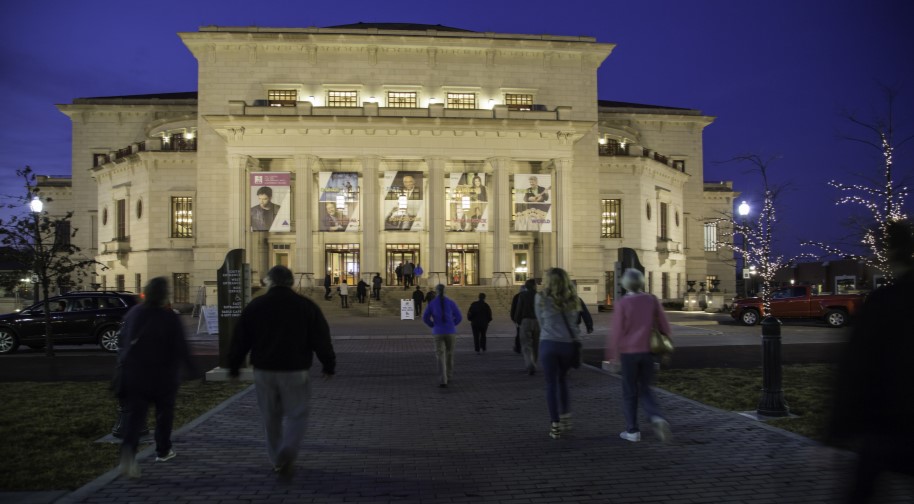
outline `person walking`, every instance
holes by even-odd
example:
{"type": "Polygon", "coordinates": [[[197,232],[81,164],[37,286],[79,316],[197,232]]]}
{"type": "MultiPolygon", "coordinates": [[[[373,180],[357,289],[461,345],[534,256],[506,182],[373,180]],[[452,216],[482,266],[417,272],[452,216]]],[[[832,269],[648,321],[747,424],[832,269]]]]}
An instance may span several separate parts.
{"type": "Polygon", "coordinates": [[[402,270],[404,282],[404,290],[406,290],[413,285],[413,281],[414,265],[411,261],[404,264],[402,270]]]}
{"type": "Polygon", "coordinates": [[[473,334],[474,348],[477,354],[486,352],[486,336],[488,325],[493,320],[491,308],[485,301],[486,297],[486,293],[479,293],[478,300],[472,303],[468,310],[466,319],[470,321],[473,334]]]}
{"type": "Polygon", "coordinates": [[[121,449],[120,470],[130,478],[139,478],[140,472],[136,457],[140,434],[145,424],[150,403],[154,404],[156,409],[155,444],[156,462],[164,462],[176,457],[171,440],[177,391],[182,380],[181,371],[186,368],[190,376],[195,373],[182,323],[177,315],[166,307],[168,295],[168,281],[163,277],[155,277],[144,287],[144,303],[133,307],[126,315],[119,336],[118,362],[120,377],[118,396],[124,400],[127,410],[124,433],[121,449]]]}
{"type": "Polygon", "coordinates": [[[341,300],[341,308],[349,308],[348,298],[349,288],[347,281],[344,279],[339,286],[338,290],[341,300]]]}
{"type": "Polygon", "coordinates": [[[525,283],[525,290],[519,296],[512,320],[520,325],[520,342],[526,370],[529,375],[534,375],[537,368],[540,333],[540,328],[535,311],[536,283],[534,279],[528,279],[525,283]]]}
{"type": "Polygon", "coordinates": [[[331,276],[328,272],[325,276],[323,286],[324,284],[325,292],[324,299],[327,300],[331,299],[332,295],[331,288],[332,283],[331,276]]]}
{"type": "Polygon", "coordinates": [[[395,273],[397,281],[397,285],[401,285],[401,284],[403,280],[403,262],[399,263],[395,269],[395,273]]]}
{"type": "Polygon", "coordinates": [[[426,295],[422,292],[421,288],[417,285],[415,290],[412,294],[412,298],[414,302],[414,307],[416,316],[416,320],[421,320],[422,308],[423,303],[426,295]]]}
{"type": "Polygon", "coordinates": [[[542,290],[535,297],[535,312],[540,328],[540,361],[546,381],[546,394],[547,406],[551,422],[549,436],[554,439],[560,438],[562,434],[569,431],[571,427],[570,396],[566,377],[575,360],[574,343],[581,337],[576,321],[581,311],[580,300],[566,271],[560,268],[553,268],[547,271],[542,290]]]}
{"type": "Polygon", "coordinates": [[[641,441],[641,435],[637,420],[637,410],[639,401],[650,419],[655,435],[663,442],[671,440],[672,436],[669,424],[665,418],[651,389],[654,376],[654,363],[650,349],[650,335],[654,328],[667,335],[671,334],[670,325],[657,298],[650,294],[644,293],[644,276],[638,269],[627,269],[624,273],[621,282],[624,289],[628,292],[616,302],[607,343],[607,359],[611,362],[613,367],[621,367],[623,398],[623,411],[627,429],[620,434],[620,438],[633,442],[641,441]]]}
{"type": "Polygon", "coordinates": [[[454,349],[456,341],[456,327],[462,320],[461,312],[454,301],[444,295],[445,285],[439,284],[434,288],[437,293],[433,302],[428,303],[423,316],[423,320],[432,330],[435,340],[436,352],[440,382],[439,387],[446,388],[453,377],[454,357],[454,349]]]}
{"type": "Polygon", "coordinates": [[[324,379],[328,379],[335,373],[336,361],[328,324],[320,308],[311,300],[299,295],[292,290],[293,277],[291,271],[283,266],[275,266],[267,272],[268,293],[251,301],[243,310],[237,324],[228,355],[229,376],[237,378],[246,355],[250,353],[258,404],[264,425],[268,456],[275,472],[284,480],[291,478],[301,442],[306,431],[311,389],[309,371],[315,353],[321,362],[324,379]]]}
{"type": "Polygon", "coordinates": [[[431,301],[435,299],[436,293],[435,295],[435,290],[431,289],[429,289],[429,290],[426,294],[425,300],[426,304],[431,303],[431,301]]]}
{"type": "Polygon", "coordinates": [[[413,273],[414,275],[414,282],[418,288],[419,285],[419,280],[422,275],[424,271],[421,265],[417,264],[415,268],[413,273]]]}
{"type": "Polygon", "coordinates": [[[368,285],[364,280],[365,279],[360,279],[356,286],[357,299],[360,304],[364,303],[367,297],[368,285]]]}
{"type": "Polygon", "coordinates": [[[372,279],[372,291],[373,296],[376,300],[380,300],[381,286],[382,288],[383,280],[378,272],[372,279]]]}
{"type": "Polygon", "coordinates": [[[515,327],[515,335],[513,348],[514,352],[519,354],[521,353],[520,338],[520,322],[515,319],[515,311],[517,308],[518,302],[522,293],[527,289],[522,285],[517,293],[513,296],[510,309],[509,316],[514,323],[515,327]]]}

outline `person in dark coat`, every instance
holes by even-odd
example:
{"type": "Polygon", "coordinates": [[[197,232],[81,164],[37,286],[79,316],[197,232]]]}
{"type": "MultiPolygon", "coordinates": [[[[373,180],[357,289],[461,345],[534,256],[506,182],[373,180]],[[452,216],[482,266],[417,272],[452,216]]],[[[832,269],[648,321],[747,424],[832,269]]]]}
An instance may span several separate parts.
{"type": "Polygon", "coordinates": [[[176,457],[171,440],[177,391],[182,380],[181,372],[185,367],[191,375],[194,371],[182,323],[177,315],[167,307],[168,283],[164,277],[157,277],[150,280],[144,289],[144,302],[132,308],[126,315],[119,336],[118,360],[120,368],[120,388],[117,393],[124,398],[128,410],[121,449],[121,471],[129,477],[134,478],[141,476],[136,457],[140,434],[145,423],[150,402],[156,405],[155,441],[157,462],[163,462],[176,457]]]}
{"type": "Polygon", "coordinates": [[[331,299],[332,295],[331,287],[332,283],[331,276],[328,272],[325,276],[323,285],[325,289],[325,297],[324,295],[325,300],[331,299]]]}
{"type": "Polygon", "coordinates": [[[521,353],[520,340],[520,322],[514,319],[514,315],[520,296],[525,290],[525,286],[522,285],[517,293],[512,299],[509,315],[512,321],[515,325],[516,335],[515,333],[514,345],[513,349],[515,353],[521,353]]]}
{"type": "Polygon", "coordinates": [[[383,280],[379,273],[376,273],[372,280],[372,286],[373,296],[376,300],[380,300],[380,296],[383,280]]]}
{"type": "Polygon", "coordinates": [[[364,303],[367,297],[368,285],[364,280],[365,279],[360,279],[357,284],[356,289],[357,299],[359,303],[364,303]]]}
{"type": "Polygon", "coordinates": [[[535,314],[536,280],[528,279],[525,283],[525,291],[519,295],[512,319],[520,325],[520,339],[522,354],[524,358],[525,367],[529,375],[534,375],[537,369],[540,332],[539,324],[535,314]]]}
{"type": "Polygon", "coordinates": [[[594,330],[593,319],[586,305],[583,300],[579,297],[578,299],[580,304],[581,309],[578,314],[576,324],[579,325],[583,322],[585,325],[586,330],[586,334],[592,334],[594,330]]]}
{"type": "Polygon", "coordinates": [[[425,299],[425,295],[422,291],[418,284],[412,294],[412,298],[414,302],[415,314],[415,319],[420,321],[422,312],[422,306],[425,299]]]}
{"type": "Polygon", "coordinates": [[[425,300],[426,304],[430,303],[431,301],[435,299],[436,295],[435,291],[430,288],[426,295],[425,300]]]}
{"type": "Polygon", "coordinates": [[[838,369],[832,417],[828,436],[830,443],[844,447],[851,446],[858,450],[858,461],[848,500],[853,503],[876,502],[878,476],[889,471],[914,475],[914,422],[914,402],[910,397],[914,376],[914,319],[910,315],[914,290],[914,237],[911,222],[898,221],[888,224],[886,232],[886,252],[894,282],[877,289],[867,296],[838,369]]]}
{"type": "Polygon", "coordinates": [[[311,300],[299,295],[292,290],[293,278],[291,271],[283,266],[274,266],[267,274],[269,289],[266,294],[252,300],[243,310],[238,320],[228,354],[229,377],[238,377],[246,356],[249,352],[257,398],[265,430],[268,456],[276,473],[283,479],[291,478],[302,440],[306,430],[310,398],[310,370],[315,353],[321,362],[324,379],[329,379],[335,372],[336,360],[328,324],[319,307],[311,300]]]}
{"type": "Polygon", "coordinates": [[[480,293],[477,301],[471,304],[467,313],[467,318],[471,323],[475,352],[479,354],[486,351],[486,334],[488,326],[493,318],[490,306],[485,301],[486,293],[480,293]]]}

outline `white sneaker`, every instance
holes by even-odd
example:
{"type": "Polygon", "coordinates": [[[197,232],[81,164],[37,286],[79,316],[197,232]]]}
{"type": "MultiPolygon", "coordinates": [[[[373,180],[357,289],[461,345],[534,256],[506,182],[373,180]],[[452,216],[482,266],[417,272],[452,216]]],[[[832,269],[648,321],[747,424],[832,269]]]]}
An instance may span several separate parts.
{"type": "Polygon", "coordinates": [[[672,441],[672,432],[669,423],[663,418],[655,416],[651,418],[652,427],[655,435],[660,441],[665,443],[672,441]]]}
{"type": "Polygon", "coordinates": [[[172,449],[170,449],[167,454],[161,456],[157,455],[155,461],[158,462],[164,462],[170,460],[176,456],[176,452],[172,449]]]}
{"type": "Polygon", "coordinates": [[[572,431],[572,413],[568,413],[560,415],[560,430],[564,433],[572,431]]]}
{"type": "Polygon", "coordinates": [[[640,432],[631,433],[624,431],[619,435],[623,439],[632,442],[638,442],[641,440],[641,436],[640,432]]]}

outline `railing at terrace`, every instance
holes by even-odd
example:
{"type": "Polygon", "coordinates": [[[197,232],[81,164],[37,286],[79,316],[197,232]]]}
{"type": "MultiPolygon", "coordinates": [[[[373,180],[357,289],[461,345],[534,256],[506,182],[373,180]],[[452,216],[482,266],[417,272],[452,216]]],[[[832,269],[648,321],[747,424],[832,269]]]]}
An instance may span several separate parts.
{"type": "Polygon", "coordinates": [[[616,143],[609,143],[605,144],[598,144],[598,152],[600,156],[628,156],[629,152],[628,145],[623,146],[623,145],[616,143]]]}
{"type": "Polygon", "coordinates": [[[142,152],[193,152],[197,150],[197,143],[196,138],[185,138],[182,136],[171,136],[167,142],[157,138],[153,140],[136,143],[109,153],[97,153],[93,154],[93,169],[108,163],[119,161],[134,154],[142,152]]]}

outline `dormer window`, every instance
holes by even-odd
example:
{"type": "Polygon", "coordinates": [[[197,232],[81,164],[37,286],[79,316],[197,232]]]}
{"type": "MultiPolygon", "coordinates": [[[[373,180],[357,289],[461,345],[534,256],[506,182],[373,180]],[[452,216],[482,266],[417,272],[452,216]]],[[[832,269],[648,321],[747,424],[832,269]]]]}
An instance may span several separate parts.
{"type": "Polygon", "coordinates": [[[507,106],[509,110],[528,111],[533,109],[533,94],[528,94],[506,93],[504,102],[507,106]]]}
{"type": "Polygon", "coordinates": [[[328,96],[327,105],[330,107],[359,107],[358,98],[358,91],[328,91],[328,96]]]}
{"type": "Polygon", "coordinates": [[[268,105],[274,107],[286,107],[295,106],[298,99],[297,92],[296,90],[282,89],[272,89],[268,91],[268,105]]]}
{"type": "Polygon", "coordinates": [[[449,109],[476,109],[476,93],[447,93],[446,107],[449,109]]]}

